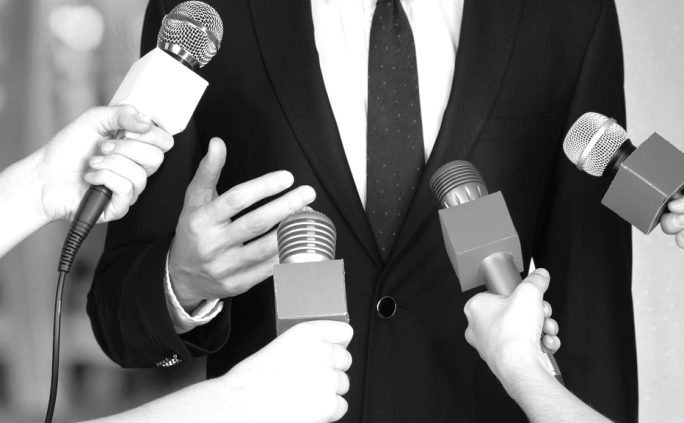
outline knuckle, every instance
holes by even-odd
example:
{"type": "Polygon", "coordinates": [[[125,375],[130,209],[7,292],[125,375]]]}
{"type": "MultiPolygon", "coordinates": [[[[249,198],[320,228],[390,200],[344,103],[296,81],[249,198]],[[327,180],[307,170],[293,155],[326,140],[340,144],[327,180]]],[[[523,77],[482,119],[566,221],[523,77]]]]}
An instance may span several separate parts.
{"type": "Polygon", "coordinates": [[[205,263],[204,267],[206,272],[213,278],[220,278],[225,271],[225,267],[218,261],[212,260],[213,254],[205,252],[204,259],[205,263]]]}
{"type": "Polygon", "coordinates": [[[472,315],[477,309],[481,306],[482,298],[481,294],[477,294],[469,299],[464,306],[464,313],[468,316],[472,315]]]}
{"type": "Polygon", "coordinates": [[[260,242],[255,245],[255,249],[254,253],[257,260],[263,260],[269,258],[273,256],[277,253],[277,244],[274,242],[260,242]]]}
{"type": "Polygon", "coordinates": [[[473,339],[472,328],[469,326],[465,329],[464,336],[467,342],[472,346],[474,346],[473,339]]]}
{"type": "Polygon", "coordinates": [[[164,159],[164,154],[161,149],[160,151],[158,148],[154,148],[151,153],[150,156],[150,163],[151,165],[155,170],[160,167],[164,159]]]}
{"type": "Polygon", "coordinates": [[[224,195],[225,202],[228,207],[232,209],[239,210],[244,208],[246,202],[244,193],[240,189],[233,188],[228,191],[224,195]]]}
{"type": "Polygon", "coordinates": [[[143,173],[139,173],[135,176],[134,187],[135,185],[136,194],[138,195],[143,192],[145,188],[147,183],[147,179],[146,175],[143,170],[143,173]]]}
{"type": "Polygon", "coordinates": [[[245,217],[243,224],[243,228],[247,233],[252,234],[259,234],[264,232],[269,229],[269,225],[265,219],[259,215],[253,214],[245,217]]]}
{"type": "Polygon", "coordinates": [[[187,225],[188,230],[192,235],[196,236],[200,235],[203,231],[204,226],[203,222],[196,213],[192,213],[188,220],[187,225]]]}
{"type": "Polygon", "coordinates": [[[126,179],[124,179],[121,185],[121,194],[127,197],[132,197],[134,194],[134,187],[132,182],[126,179]]]}

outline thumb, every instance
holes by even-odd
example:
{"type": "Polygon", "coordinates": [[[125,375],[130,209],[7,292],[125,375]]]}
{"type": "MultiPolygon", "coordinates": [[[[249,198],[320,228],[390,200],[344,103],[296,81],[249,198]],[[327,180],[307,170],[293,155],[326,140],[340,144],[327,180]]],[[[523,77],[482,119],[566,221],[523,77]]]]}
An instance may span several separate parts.
{"type": "Polygon", "coordinates": [[[350,342],[353,336],[353,329],[349,324],[338,321],[321,320],[311,322],[311,324],[315,326],[318,331],[318,336],[320,336],[323,341],[333,344],[337,344],[346,348],[350,342]]]}
{"type": "Polygon", "coordinates": [[[516,290],[516,292],[528,292],[542,302],[544,294],[548,288],[550,281],[550,276],[547,270],[542,268],[538,268],[527,276],[522,282],[516,290]]]}
{"type": "Polygon", "coordinates": [[[223,141],[219,138],[211,138],[207,153],[200,162],[196,172],[186,191],[185,204],[187,206],[199,207],[209,202],[213,199],[215,191],[221,172],[226,160],[226,147],[223,141]]]}
{"type": "Polygon", "coordinates": [[[138,112],[133,106],[127,105],[121,105],[117,106],[109,106],[92,108],[83,114],[82,119],[92,123],[97,129],[100,134],[104,136],[109,134],[113,131],[122,130],[135,133],[144,133],[150,130],[153,124],[151,120],[138,112]]]}

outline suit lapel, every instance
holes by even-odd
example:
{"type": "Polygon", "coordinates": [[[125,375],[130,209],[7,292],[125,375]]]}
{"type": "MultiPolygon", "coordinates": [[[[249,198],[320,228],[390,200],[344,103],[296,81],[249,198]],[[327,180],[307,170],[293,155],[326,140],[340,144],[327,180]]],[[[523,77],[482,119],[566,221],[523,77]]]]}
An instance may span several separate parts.
{"type": "Polygon", "coordinates": [[[327,193],[357,238],[377,264],[382,263],[347,161],[339,133],[325,89],[315,44],[310,0],[250,0],[254,26],[266,68],[284,113],[304,153],[327,193]]]}
{"type": "Polygon", "coordinates": [[[459,45],[450,97],[436,143],[424,171],[418,188],[401,229],[392,252],[392,258],[396,258],[407,245],[429,216],[436,213],[437,206],[429,187],[429,181],[435,170],[448,161],[466,158],[473,146],[488,117],[497,95],[509,61],[517,32],[520,14],[525,0],[465,0],[459,45]]]}

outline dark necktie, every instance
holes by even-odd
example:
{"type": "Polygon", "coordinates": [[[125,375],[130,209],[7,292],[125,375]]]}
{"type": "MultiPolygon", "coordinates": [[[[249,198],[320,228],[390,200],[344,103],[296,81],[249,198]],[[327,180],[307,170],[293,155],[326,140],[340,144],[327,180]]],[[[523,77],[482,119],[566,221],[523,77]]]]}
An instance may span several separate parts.
{"type": "Polygon", "coordinates": [[[424,152],[415,48],[413,36],[408,19],[399,0],[378,0],[372,22],[369,47],[367,137],[367,197],[366,212],[382,256],[386,261],[414,194],[424,165],[424,152]]]}

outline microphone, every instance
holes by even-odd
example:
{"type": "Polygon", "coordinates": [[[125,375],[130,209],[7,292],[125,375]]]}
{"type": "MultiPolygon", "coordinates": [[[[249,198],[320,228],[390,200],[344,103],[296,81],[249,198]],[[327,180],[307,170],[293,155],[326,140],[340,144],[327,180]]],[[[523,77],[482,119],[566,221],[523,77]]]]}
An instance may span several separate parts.
{"type": "Polygon", "coordinates": [[[580,117],[569,130],[563,144],[564,153],[578,169],[594,176],[611,178],[612,181],[602,200],[603,204],[645,234],[649,234],[658,223],[668,204],[684,187],[684,153],[656,133],[652,135],[637,148],[629,140],[624,129],[612,119],[597,113],[589,112],[580,117]]]}
{"type": "MultiPolygon", "coordinates": [[[[217,12],[210,6],[200,1],[187,1],[177,5],[163,19],[156,47],[133,64],[111,100],[110,105],[129,104],[148,117],[157,125],[173,135],[184,130],[209,83],[194,72],[204,66],[217,54],[223,34],[223,24],[217,12]]],[[[78,250],[111,198],[112,192],[104,186],[90,186],[80,204],[63,247],[58,271],[68,273],[78,250]]],[[[116,131],[114,139],[125,139],[125,131],[116,131]]]]}
{"type": "MultiPolygon", "coordinates": [[[[161,128],[174,135],[184,130],[208,83],[194,72],[208,63],[218,51],[223,34],[223,24],[217,12],[210,6],[200,1],[187,1],[177,5],[163,19],[156,48],[141,58],[133,64],[111,100],[110,105],[129,104],[148,117],[161,128]]],[[[45,422],[52,423],[56,399],[58,382],[62,300],[65,281],[78,251],[110,200],[113,193],[104,186],[91,185],[81,201],[63,245],[58,266],[59,275],[55,304],[53,331],[52,373],[49,399],[45,422]]],[[[118,131],[113,135],[113,139],[125,139],[125,131],[118,131]]]]}
{"type": "Polygon", "coordinates": [[[343,260],[335,260],[336,238],[336,229],[331,219],[308,206],[282,220],[277,230],[277,236],[280,264],[274,265],[274,283],[277,336],[298,323],[314,320],[331,320],[349,323],[347,308],[343,260]]]}
{"type": "MultiPolygon", "coordinates": [[[[431,188],[440,205],[439,216],[446,249],[463,291],[485,285],[490,292],[508,297],[522,281],[520,274],[523,270],[522,252],[519,239],[501,192],[488,194],[487,187],[478,170],[469,161],[453,161],[442,166],[435,172],[430,181],[431,188]]],[[[558,364],[550,351],[541,344],[547,370],[563,385],[563,380],[558,364]]]]}

